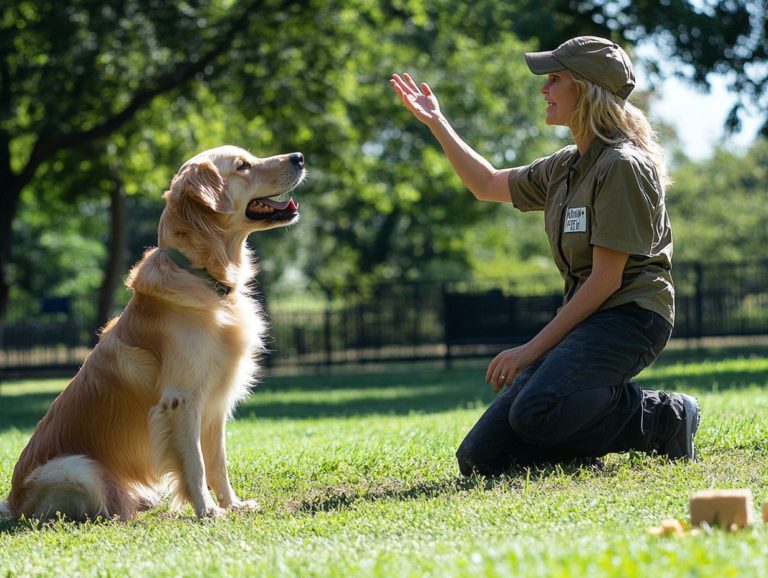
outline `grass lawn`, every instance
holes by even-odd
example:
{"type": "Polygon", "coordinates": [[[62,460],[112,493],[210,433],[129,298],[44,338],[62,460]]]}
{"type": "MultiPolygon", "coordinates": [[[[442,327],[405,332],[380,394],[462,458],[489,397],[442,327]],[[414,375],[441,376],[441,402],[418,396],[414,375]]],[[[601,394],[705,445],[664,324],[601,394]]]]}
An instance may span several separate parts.
{"type": "MultiPolygon", "coordinates": [[[[241,497],[258,499],[262,510],[198,522],[189,507],[174,515],[163,509],[147,513],[128,523],[53,524],[42,529],[0,521],[0,576],[382,576],[512,576],[551,577],[768,576],[768,526],[761,521],[760,506],[768,497],[768,357],[765,352],[725,350],[704,352],[667,351],[659,362],[639,376],[643,386],[692,392],[700,398],[703,416],[697,440],[700,462],[686,465],[635,454],[609,455],[604,470],[553,467],[530,471],[522,470],[494,480],[460,478],[453,452],[493,396],[483,379],[485,366],[472,362],[450,370],[398,366],[372,373],[267,378],[244,405],[227,431],[232,482],[241,497]],[[687,521],[689,496],[706,488],[750,488],[755,496],[755,526],[736,533],[716,532],[679,538],[651,536],[647,529],[670,517],[687,521]]],[[[0,495],[7,495],[13,466],[33,427],[63,384],[63,380],[5,383],[0,390],[0,495]]]]}

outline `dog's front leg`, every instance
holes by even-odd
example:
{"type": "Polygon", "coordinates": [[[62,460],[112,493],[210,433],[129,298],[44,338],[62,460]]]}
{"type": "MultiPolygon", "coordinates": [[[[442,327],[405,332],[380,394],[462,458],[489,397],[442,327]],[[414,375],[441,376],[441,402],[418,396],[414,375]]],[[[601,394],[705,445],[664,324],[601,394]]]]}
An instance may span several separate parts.
{"type": "Polygon", "coordinates": [[[235,493],[231,485],[228,473],[225,438],[225,428],[226,420],[222,417],[223,411],[204,424],[202,439],[202,447],[208,481],[211,488],[215,494],[221,507],[226,508],[236,508],[257,509],[258,506],[256,500],[241,501],[235,493]]]}
{"type": "Polygon", "coordinates": [[[176,486],[174,490],[175,496],[184,498],[191,502],[198,517],[211,517],[221,515],[224,511],[215,505],[208,491],[200,439],[201,427],[201,415],[197,402],[181,389],[168,388],[164,392],[158,404],[150,410],[150,440],[153,465],[160,475],[169,473],[173,476],[176,486]]]}

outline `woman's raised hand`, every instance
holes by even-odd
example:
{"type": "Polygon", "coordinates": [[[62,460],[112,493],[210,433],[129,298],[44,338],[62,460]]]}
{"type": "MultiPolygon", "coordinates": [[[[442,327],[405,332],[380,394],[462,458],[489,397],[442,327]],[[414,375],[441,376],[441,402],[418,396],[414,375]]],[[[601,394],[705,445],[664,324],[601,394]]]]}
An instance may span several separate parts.
{"type": "Polygon", "coordinates": [[[402,77],[397,74],[393,74],[390,82],[403,103],[412,113],[418,120],[426,124],[433,122],[440,117],[440,109],[438,101],[428,85],[423,82],[419,87],[408,73],[404,73],[402,77]]]}

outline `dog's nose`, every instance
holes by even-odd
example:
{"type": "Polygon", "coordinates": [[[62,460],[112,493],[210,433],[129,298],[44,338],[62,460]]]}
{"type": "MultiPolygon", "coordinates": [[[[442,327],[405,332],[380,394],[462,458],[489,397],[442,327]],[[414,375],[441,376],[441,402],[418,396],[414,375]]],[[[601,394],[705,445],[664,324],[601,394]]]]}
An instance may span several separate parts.
{"type": "Polygon", "coordinates": [[[298,167],[303,167],[304,165],[304,157],[302,153],[294,153],[290,154],[289,159],[291,163],[298,167]]]}

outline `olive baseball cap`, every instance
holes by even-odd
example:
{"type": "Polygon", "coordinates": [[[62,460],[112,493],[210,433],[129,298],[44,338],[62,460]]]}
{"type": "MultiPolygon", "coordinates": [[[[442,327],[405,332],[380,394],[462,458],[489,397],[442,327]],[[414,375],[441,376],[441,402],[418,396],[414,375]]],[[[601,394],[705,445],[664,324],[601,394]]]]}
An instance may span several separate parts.
{"type": "Polygon", "coordinates": [[[632,64],[626,52],[617,44],[606,39],[593,36],[582,36],[568,40],[552,51],[526,53],[525,58],[529,69],[535,74],[547,74],[565,69],[576,73],[587,80],[604,88],[623,99],[627,98],[635,86],[635,78],[632,64]]]}

